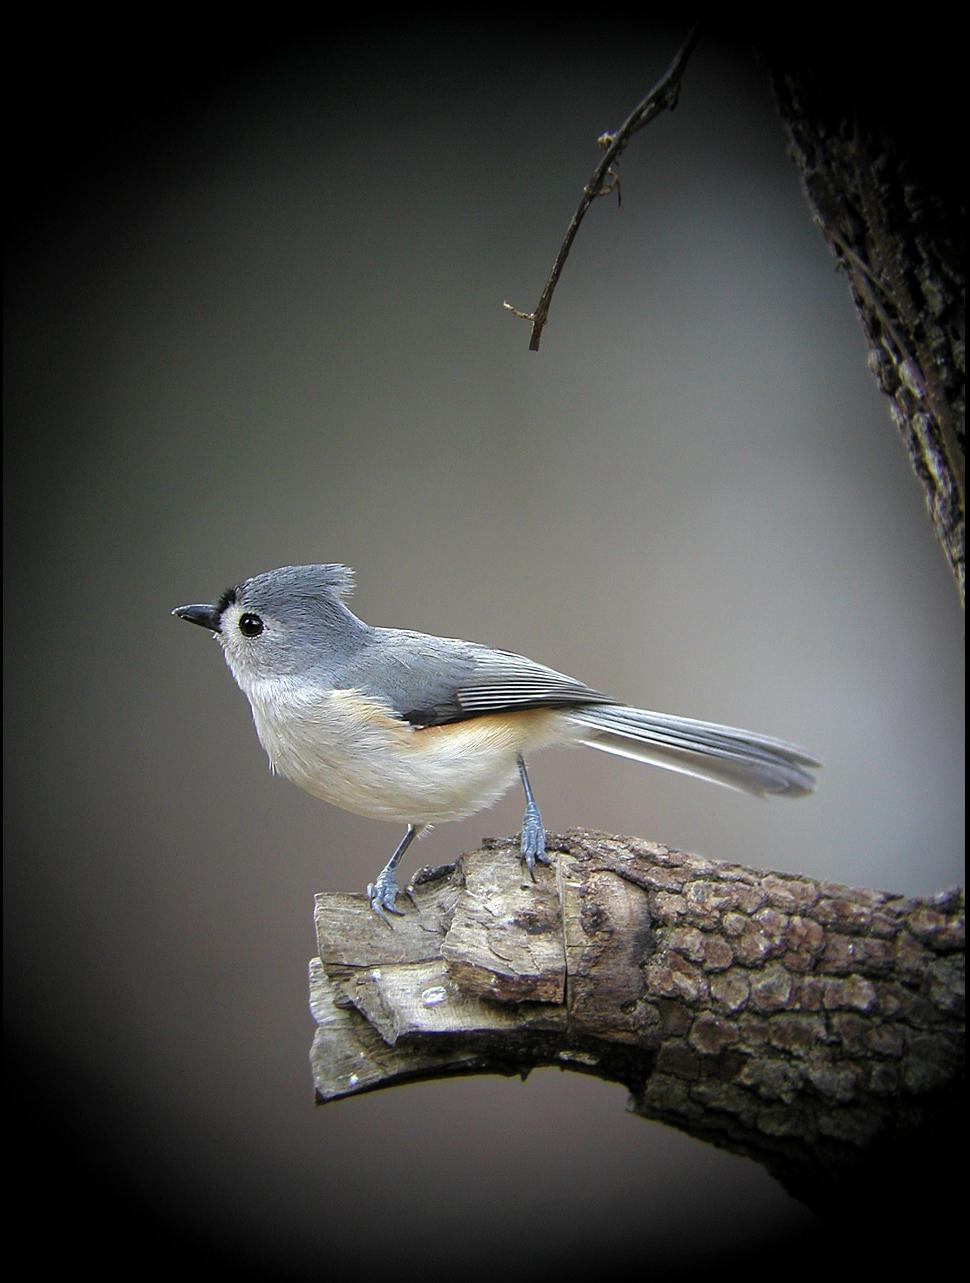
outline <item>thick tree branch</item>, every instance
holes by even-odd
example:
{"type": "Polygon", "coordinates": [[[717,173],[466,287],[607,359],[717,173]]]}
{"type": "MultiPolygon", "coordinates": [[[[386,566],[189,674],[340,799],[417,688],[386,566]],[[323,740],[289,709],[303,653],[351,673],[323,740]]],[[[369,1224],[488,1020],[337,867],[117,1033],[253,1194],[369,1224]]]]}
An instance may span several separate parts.
{"type": "Polygon", "coordinates": [[[550,840],[554,863],[532,883],[523,874],[514,840],[490,843],[452,865],[420,874],[407,912],[388,928],[358,895],[319,895],[316,920],[320,956],[311,963],[312,1008],[319,1026],[311,1055],[318,1099],[322,1102],[412,1079],[485,1072],[526,1073],[536,1065],[560,1065],[623,1083],[631,1090],[631,1110],[761,1161],[795,1193],[822,1208],[866,1170],[898,1181],[901,1159],[951,1121],[963,1064],[964,899],[958,889],[927,899],[911,899],[707,860],[642,840],[576,831],[550,840]]]}
{"type": "Polygon", "coordinates": [[[597,140],[605,154],[584,189],[579,204],[570,221],[552,269],[535,310],[530,313],[520,311],[507,302],[502,305],[515,315],[533,323],[529,347],[531,351],[538,351],[554,293],[577,232],[593,200],[619,189],[619,180],[615,166],[633,135],[666,110],[675,110],[682,80],[689,59],[699,37],[699,27],[695,26],[690,32],[665,73],[615,133],[605,133],[597,140]]]}

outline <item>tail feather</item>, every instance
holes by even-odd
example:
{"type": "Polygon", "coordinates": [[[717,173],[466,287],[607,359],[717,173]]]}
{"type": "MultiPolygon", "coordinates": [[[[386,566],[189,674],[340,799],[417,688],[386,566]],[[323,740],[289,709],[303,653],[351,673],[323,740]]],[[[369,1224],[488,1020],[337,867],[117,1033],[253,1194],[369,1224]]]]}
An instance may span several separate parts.
{"type": "Polygon", "coordinates": [[[821,764],[803,749],[788,742],[739,729],[618,705],[587,705],[570,711],[570,720],[577,729],[579,741],[591,747],[694,776],[757,795],[802,796],[814,790],[815,780],[809,768],[816,768],[821,764]]]}

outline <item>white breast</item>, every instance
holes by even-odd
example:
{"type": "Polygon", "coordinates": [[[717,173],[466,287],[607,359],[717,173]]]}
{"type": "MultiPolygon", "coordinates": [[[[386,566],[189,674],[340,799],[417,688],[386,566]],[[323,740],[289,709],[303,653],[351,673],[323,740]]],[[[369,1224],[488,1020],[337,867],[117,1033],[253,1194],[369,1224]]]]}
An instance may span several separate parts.
{"type": "Polygon", "coordinates": [[[450,725],[417,730],[393,715],[387,705],[353,690],[318,690],[292,678],[255,682],[244,687],[252,707],[257,732],[274,769],[313,795],[360,815],[415,824],[439,823],[466,817],[495,802],[517,778],[517,754],[576,738],[575,733],[553,710],[530,710],[507,715],[489,715],[450,725]]]}

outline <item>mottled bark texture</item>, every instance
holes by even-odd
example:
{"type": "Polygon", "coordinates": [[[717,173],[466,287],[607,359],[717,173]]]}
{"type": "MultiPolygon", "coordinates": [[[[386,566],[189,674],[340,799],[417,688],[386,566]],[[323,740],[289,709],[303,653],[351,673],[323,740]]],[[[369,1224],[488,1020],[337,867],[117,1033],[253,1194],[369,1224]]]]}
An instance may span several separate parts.
{"type": "Polygon", "coordinates": [[[952,110],[956,86],[963,82],[945,38],[935,26],[932,45],[921,31],[894,32],[891,44],[881,43],[877,15],[872,11],[873,29],[831,30],[832,48],[776,47],[763,51],[813,215],[848,280],[869,352],[869,366],[890,403],[890,411],[924,492],[931,519],[963,600],[965,587],[965,300],[963,159],[954,132],[963,107],[952,110]]]}
{"type": "Polygon", "coordinates": [[[450,866],[420,874],[404,914],[389,927],[371,912],[363,896],[319,895],[316,920],[320,956],[311,963],[312,1008],[319,1026],[311,1055],[318,1099],[325,1101],[407,1080],[477,1072],[525,1073],[536,1065],[560,1065],[622,1082],[630,1089],[630,1109],[762,1162],[795,1193],[819,1209],[843,1207],[846,1192],[863,1188],[873,1198],[890,1182],[896,1193],[933,1180],[925,1155],[949,1149],[957,1122],[963,1066],[964,897],[960,890],[916,900],[703,859],[643,840],[576,831],[550,839],[553,864],[538,869],[534,885],[524,876],[514,840],[489,843],[450,866]]]}

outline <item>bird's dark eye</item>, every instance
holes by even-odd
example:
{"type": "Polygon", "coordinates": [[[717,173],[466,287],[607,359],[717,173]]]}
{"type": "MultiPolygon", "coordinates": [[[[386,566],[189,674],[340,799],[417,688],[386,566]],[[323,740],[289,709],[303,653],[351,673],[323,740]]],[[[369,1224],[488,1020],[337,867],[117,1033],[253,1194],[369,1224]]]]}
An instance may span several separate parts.
{"type": "Polygon", "coordinates": [[[263,621],[257,614],[251,613],[244,613],[239,619],[238,627],[241,633],[246,637],[250,638],[258,636],[263,631],[264,627],[263,621]]]}

